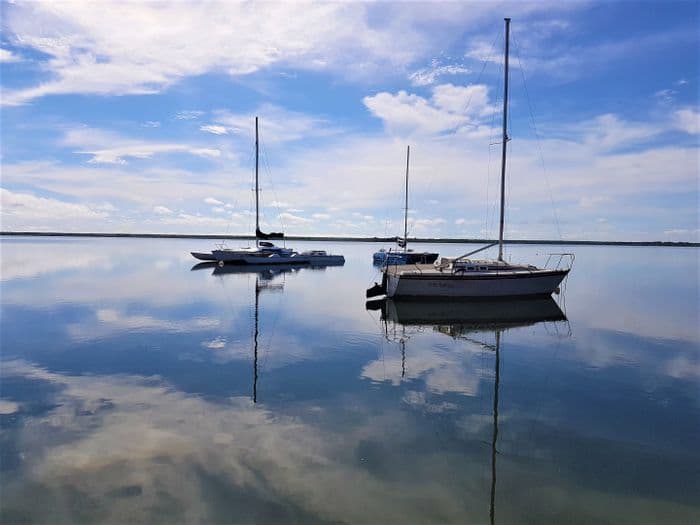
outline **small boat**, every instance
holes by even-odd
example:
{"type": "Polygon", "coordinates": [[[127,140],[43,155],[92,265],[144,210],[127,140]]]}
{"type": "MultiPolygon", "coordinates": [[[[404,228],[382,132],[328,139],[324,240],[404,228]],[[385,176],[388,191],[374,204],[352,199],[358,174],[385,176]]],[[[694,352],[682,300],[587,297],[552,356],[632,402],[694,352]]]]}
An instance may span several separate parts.
{"type": "Polygon", "coordinates": [[[382,295],[390,297],[445,297],[454,298],[477,297],[505,297],[547,295],[553,294],[570,271],[574,260],[573,254],[551,254],[543,268],[527,264],[512,264],[503,260],[503,244],[505,197],[506,152],[509,139],[507,131],[508,115],[508,62],[510,18],[505,18],[504,100],[503,109],[500,210],[499,251],[497,260],[475,260],[468,257],[497,244],[494,243],[458,257],[450,258],[443,257],[440,261],[433,264],[384,266],[383,271],[382,282],[367,290],[367,297],[382,295]]]}
{"type": "Polygon", "coordinates": [[[325,250],[311,250],[307,251],[301,252],[300,257],[304,257],[308,259],[308,263],[313,266],[340,266],[345,264],[345,260],[343,255],[328,254],[325,250]]]}
{"type": "Polygon", "coordinates": [[[397,244],[399,249],[394,250],[392,249],[386,250],[383,248],[373,254],[373,264],[382,266],[387,265],[420,264],[433,263],[438,257],[438,253],[424,252],[418,252],[408,249],[407,245],[408,239],[407,215],[408,209],[408,183],[410,150],[410,146],[407,146],[406,174],[405,179],[405,193],[404,234],[403,238],[397,238],[397,244]]]}

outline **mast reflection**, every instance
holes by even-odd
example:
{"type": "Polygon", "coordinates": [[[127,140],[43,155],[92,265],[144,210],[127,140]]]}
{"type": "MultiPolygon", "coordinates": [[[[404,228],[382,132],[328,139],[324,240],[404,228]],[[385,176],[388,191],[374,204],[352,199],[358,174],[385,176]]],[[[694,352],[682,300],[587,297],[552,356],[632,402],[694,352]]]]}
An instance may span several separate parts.
{"type": "Polygon", "coordinates": [[[365,307],[369,310],[380,310],[386,338],[399,343],[401,351],[401,378],[405,377],[405,346],[408,339],[407,328],[413,327],[420,328],[430,327],[435,331],[457,339],[467,340],[495,353],[495,372],[493,402],[493,417],[491,447],[491,476],[489,517],[491,525],[495,523],[495,511],[497,479],[496,461],[497,457],[499,391],[500,385],[500,350],[503,333],[510,329],[531,326],[546,322],[568,322],[565,313],[551,296],[530,298],[471,300],[402,300],[386,298],[367,302],[365,307]],[[474,338],[480,333],[495,333],[495,344],[485,343],[474,338]],[[397,326],[401,327],[400,332],[396,331],[397,326]],[[394,326],[389,330],[390,323],[394,326]]]}

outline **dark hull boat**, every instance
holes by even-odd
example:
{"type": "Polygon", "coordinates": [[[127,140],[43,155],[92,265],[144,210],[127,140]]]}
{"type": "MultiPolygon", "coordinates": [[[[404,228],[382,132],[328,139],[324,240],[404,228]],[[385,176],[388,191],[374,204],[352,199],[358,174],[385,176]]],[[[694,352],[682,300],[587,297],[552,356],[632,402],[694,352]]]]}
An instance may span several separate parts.
{"type": "Polygon", "coordinates": [[[381,266],[390,265],[417,264],[429,264],[434,262],[438,257],[439,253],[425,252],[415,252],[407,248],[408,236],[408,225],[407,221],[408,211],[408,182],[409,172],[410,146],[407,146],[406,174],[405,179],[404,238],[397,238],[398,249],[394,250],[389,250],[381,249],[373,254],[373,264],[381,266]]]}

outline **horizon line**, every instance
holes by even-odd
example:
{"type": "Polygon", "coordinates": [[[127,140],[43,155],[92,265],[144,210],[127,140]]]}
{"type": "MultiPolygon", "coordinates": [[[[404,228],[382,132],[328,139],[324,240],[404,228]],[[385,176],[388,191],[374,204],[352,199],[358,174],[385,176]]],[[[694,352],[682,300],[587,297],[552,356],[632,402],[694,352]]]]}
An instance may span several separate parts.
{"type": "MultiPolygon", "coordinates": [[[[0,236],[71,237],[139,238],[180,238],[203,239],[255,239],[255,235],[238,235],[158,233],[85,232],[53,232],[31,231],[0,231],[0,236]]],[[[700,242],[686,241],[616,241],[594,240],[562,240],[540,239],[504,239],[504,244],[540,244],[563,245],[596,245],[643,246],[696,247],[700,247],[700,242]]],[[[338,241],[349,242],[395,242],[398,237],[374,236],[335,236],[289,235],[280,240],[338,241]]],[[[473,238],[455,238],[409,237],[407,241],[418,243],[455,243],[472,244],[497,243],[497,239],[473,238]]]]}

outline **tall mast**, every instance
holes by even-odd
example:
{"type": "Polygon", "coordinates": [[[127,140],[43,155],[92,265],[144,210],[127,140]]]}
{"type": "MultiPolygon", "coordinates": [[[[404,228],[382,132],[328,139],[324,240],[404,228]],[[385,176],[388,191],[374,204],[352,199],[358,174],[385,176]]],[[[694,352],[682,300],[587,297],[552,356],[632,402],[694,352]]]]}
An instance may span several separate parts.
{"type": "Polygon", "coordinates": [[[509,38],[510,18],[505,18],[505,50],[504,73],[503,119],[502,150],[501,183],[500,208],[499,246],[498,260],[503,262],[503,244],[504,222],[505,188],[506,158],[507,143],[508,139],[507,130],[508,89],[509,71],[508,73],[509,59],[509,38]]]}
{"type": "Polygon", "coordinates": [[[256,115],[255,120],[255,197],[256,219],[256,244],[259,228],[259,188],[258,184],[259,156],[259,151],[258,128],[258,118],[256,115]]]}
{"type": "Polygon", "coordinates": [[[405,182],[405,206],[404,229],[404,252],[408,251],[407,250],[407,223],[408,201],[408,186],[409,168],[410,148],[410,144],[407,148],[406,173],[405,182]]]}

